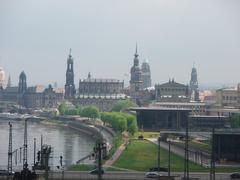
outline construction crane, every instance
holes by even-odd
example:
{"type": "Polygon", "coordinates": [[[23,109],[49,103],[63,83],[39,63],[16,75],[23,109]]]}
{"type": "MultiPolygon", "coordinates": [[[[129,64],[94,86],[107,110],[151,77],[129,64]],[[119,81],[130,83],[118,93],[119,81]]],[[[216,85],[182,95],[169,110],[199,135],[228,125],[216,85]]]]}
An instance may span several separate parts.
{"type": "Polygon", "coordinates": [[[8,173],[11,174],[12,172],[12,153],[13,155],[12,148],[12,125],[9,121],[9,140],[8,155],[8,173]]]}

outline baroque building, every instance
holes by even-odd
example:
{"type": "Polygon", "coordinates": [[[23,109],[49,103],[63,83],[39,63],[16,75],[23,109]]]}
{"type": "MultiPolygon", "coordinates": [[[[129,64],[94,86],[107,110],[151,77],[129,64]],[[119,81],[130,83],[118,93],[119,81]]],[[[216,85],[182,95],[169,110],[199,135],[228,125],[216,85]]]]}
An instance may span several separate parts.
{"type": "Polygon", "coordinates": [[[54,108],[58,107],[58,105],[63,99],[63,93],[59,93],[54,90],[50,84],[48,88],[46,88],[43,86],[39,86],[27,87],[27,77],[24,71],[20,73],[18,86],[16,87],[6,87],[5,89],[1,89],[0,92],[0,100],[4,102],[10,102],[15,103],[27,108],[35,108],[33,109],[40,108],[54,108]]]}
{"type": "Polygon", "coordinates": [[[169,80],[169,82],[162,84],[156,84],[155,87],[155,97],[157,101],[164,102],[189,102],[190,100],[188,88],[188,86],[186,85],[175,82],[173,78],[172,80],[169,80]]]}
{"type": "Polygon", "coordinates": [[[90,72],[87,79],[80,80],[79,83],[79,95],[82,96],[115,96],[121,94],[123,90],[124,86],[124,83],[125,82],[114,79],[103,79],[91,78],[90,72]]]}
{"type": "Polygon", "coordinates": [[[74,101],[75,106],[76,105],[83,105],[81,106],[93,105],[99,108],[100,110],[105,111],[110,111],[113,105],[116,101],[126,99],[126,95],[124,93],[123,95],[124,82],[116,79],[108,79],[96,78],[92,78],[90,72],[87,79],[80,79],[79,82],[79,89],[77,97],[74,101]]]}
{"type": "Polygon", "coordinates": [[[145,89],[151,87],[151,73],[150,66],[147,60],[145,60],[142,64],[141,71],[142,69],[142,82],[143,80],[142,88],[145,89]]]}
{"type": "Polygon", "coordinates": [[[239,83],[237,87],[229,88],[223,88],[216,90],[216,105],[222,107],[223,107],[240,108],[240,85],[239,83]]]}
{"type": "Polygon", "coordinates": [[[76,91],[74,81],[74,70],[73,63],[74,65],[73,59],[71,53],[71,48],[70,51],[67,61],[66,79],[65,90],[65,99],[73,99],[75,97],[76,91]]]}

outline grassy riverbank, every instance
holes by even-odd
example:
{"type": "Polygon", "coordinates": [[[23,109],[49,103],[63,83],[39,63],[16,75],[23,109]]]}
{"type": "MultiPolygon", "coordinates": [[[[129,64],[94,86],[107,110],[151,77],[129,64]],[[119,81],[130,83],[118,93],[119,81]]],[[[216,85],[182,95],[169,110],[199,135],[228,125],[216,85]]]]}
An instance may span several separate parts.
{"type": "MultiPolygon", "coordinates": [[[[149,168],[153,167],[157,167],[157,145],[154,144],[150,142],[143,140],[136,140],[131,142],[127,148],[123,153],[119,159],[114,163],[114,166],[121,168],[130,169],[140,171],[149,171],[149,168]]],[[[183,172],[184,170],[184,158],[177,155],[173,153],[171,153],[171,171],[176,172],[183,172]]],[[[164,149],[161,149],[160,152],[160,166],[163,167],[168,167],[168,151],[164,149]]],[[[209,169],[201,166],[192,162],[189,162],[189,168],[190,172],[209,172],[209,169]]],[[[217,167],[216,172],[230,172],[239,171],[239,168],[218,168],[217,167]]]]}

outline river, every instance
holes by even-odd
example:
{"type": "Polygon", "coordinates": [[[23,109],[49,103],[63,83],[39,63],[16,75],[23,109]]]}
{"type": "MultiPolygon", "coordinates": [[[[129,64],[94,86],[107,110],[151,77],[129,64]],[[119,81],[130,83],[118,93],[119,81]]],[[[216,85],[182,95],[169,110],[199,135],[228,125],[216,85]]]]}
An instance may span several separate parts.
{"type": "MultiPolygon", "coordinates": [[[[93,138],[85,134],[75,130],[66,127],[55,125],[49,125],[38,122],[34,122],[28,121],[28,162],[29,166],[33,166],[33,160],[34,138],[36,138],[37,144],[37,150],[40,150],[40,145],[41,133],[43,136],[43,140],[44,144],[52,145],[53,152],[50,159],[50,165],[54,167],[58,166],[60,164],[59,162],[60,156],[63,156],[63,162],[65,166],[68,166],[75,163],[78,160],[89,154],[93,149],[95,142],[93,138]]],[[[24,121],[12,121],[12,128],[13,138],[12,142],[13,146],[13,151],[18,148],[17,159],[15,157],[15,153],[13,156],[13,170],[22,165],[22,161],[20,162],[19,148],[23,146],[24,138],[24,121]]],[[[0,120],[0,169],[5,169],[7,165],[7,159],[9,132],[9,125],[7,120],[0,120]]]]}

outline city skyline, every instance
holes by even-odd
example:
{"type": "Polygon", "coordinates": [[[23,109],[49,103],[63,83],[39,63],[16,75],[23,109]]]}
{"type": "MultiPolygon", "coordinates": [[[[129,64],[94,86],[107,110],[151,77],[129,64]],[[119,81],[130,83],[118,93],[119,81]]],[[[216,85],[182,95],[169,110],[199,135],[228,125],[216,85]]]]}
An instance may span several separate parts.
{"type": "Polygon", "coordinates": [[[75,84],[79,84],[77,80],[86,78],[89,71],[95,78],[104,78],[111,77],[125,81],[126,86],[130,81],[130,70],[133,61],[136,41],[137,41],[140,64],[147,58],[151,66],[153,84],[165,82],[174,77],[176,81],[189,84],[191,71],[194,61],[198,72],[199,80],[199,85],[213,83],[224,84],[228,83],[237,84],[240,73],[238,69],[240,54],[240,38],[238,33],[240,28],[238,22],[240,15],[238,11],[238,2],[209,1],[194,2],[184,1],[171,3],[167,1],[133,1],[129,2],[125,1],[117,2],[108,1],[98,2],[94,0],[88,2],[80,1],[52,1],[32,2],[28,0],[11,3],[4,0],[0,4],[0,21],[2,25],[0,32],[0,64],[6,72],[6,76],[11,75],[13,85],[17,84],[20,72],[24,70],[28,77],[29,85],[41,84],[45,85],[56,82],[63,88],[65,79],[66,65],[69,48],[73,50],[72,54],[74,59],[75,84]]]}

